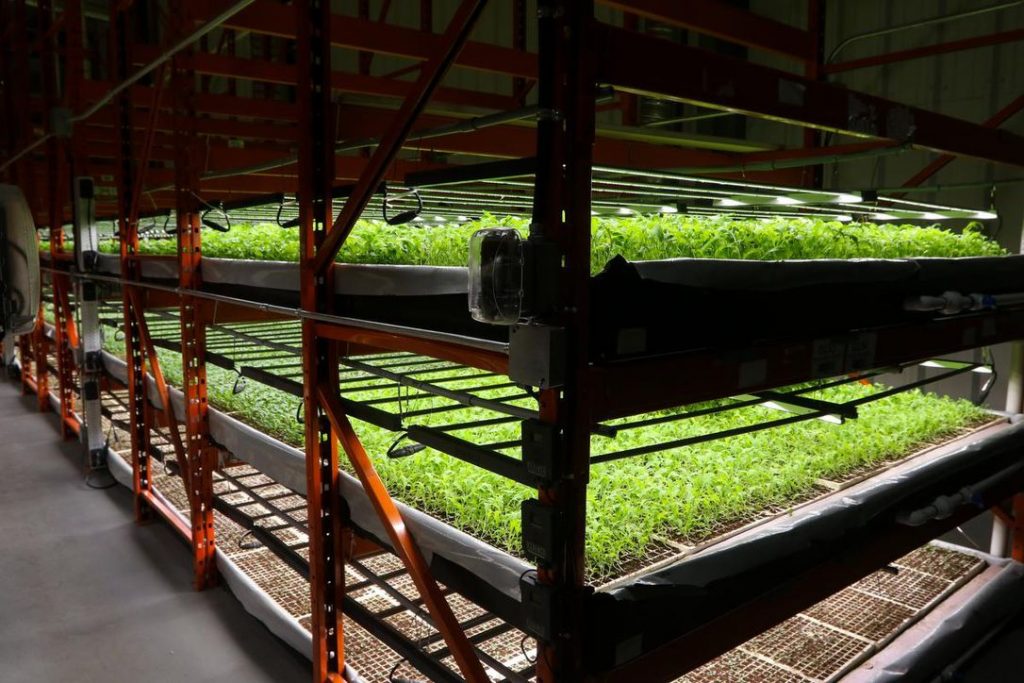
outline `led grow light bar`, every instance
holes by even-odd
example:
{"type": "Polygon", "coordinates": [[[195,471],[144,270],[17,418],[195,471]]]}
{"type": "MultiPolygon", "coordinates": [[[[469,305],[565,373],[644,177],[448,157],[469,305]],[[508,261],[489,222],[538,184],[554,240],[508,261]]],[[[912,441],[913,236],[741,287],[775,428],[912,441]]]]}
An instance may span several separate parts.
{"type": "Polygon", "coordinates": [[[674,173],[669,171],[640,172],[630,169],[602,166],[595,166],[594,186],[612,183],[631,188],[636,187],[655,190],[670,196],[675,192],[683,191],[712,200],[714,207],[724,209],[746,206],[783,207],[810,205],[828,205],[866,214],[873,208],[877,214],[887,214],[897,218],[917,220],[942,220],[952,218],[967,218],[981,220],[997,218],[994,212],[881,196],[872,191],[811,190],[778,186],[733,179],[712,178],[674,173]],[[670,181],[677,185],[657,185],[649,183],[651,179],[670,181]],[[901,205],[891,210],[889,204],[901,205]],[[611,175],[614,179],[610,180],[602,175],[611,175]]]}
{"type": "MultiPolygon", "coordinates": [[[[786,187],[735,179],[702,177],[662,170],[644,171],[596,165],[592,182],[593,212],[595,216],[615,215],[688,213],[698,215],[728,214],[746,218],[801,217],[848,222],[859,218],[878,222],[903,220],[938,221],[950,219],[989,220],[998,217],[992,211],[944,205],[883,196],[874,191],[855,192],[786,187]]],[[[422,212],[414,224],[421,227],[446,223],[464,223],[490,212],[518,216],[531,216],[533,208],[535,183],[527,173],[509,177],[475,177],[433,185],[418,185],[419,199],[399,194],[388,196],[389,207],[400,211],[416,209],[420,198],[423,202],[422,212]]],[[[228,211],[239,220],[293,223],[298,209],[279,195],[264,206],[245,205],[228,211]]],[[[364,219],[372,220],[382,214],[382,196],[374,195],[364,212],[364,219]]],[[[164,237],[162,231],[153,229],[153,237],[164,237]]]]}

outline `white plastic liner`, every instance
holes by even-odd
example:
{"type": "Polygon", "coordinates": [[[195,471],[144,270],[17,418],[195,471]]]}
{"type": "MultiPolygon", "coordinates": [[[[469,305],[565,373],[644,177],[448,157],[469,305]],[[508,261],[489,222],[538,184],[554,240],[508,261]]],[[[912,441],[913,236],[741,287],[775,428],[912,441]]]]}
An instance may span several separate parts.
{"type": "MultiPolygon", "coordinates": [[[[466,294],[468,290],[468,269],[460,267],[353,264],[337,264],[335,293],[354,296],[408,296],[466,294]]],[[[299,291],[299,265],[293,262],[203,258],[203,281],[212,284],[224,284],[293,291],[299,291]]],[[[159,259],[142,261],[142,276],[146,278],[178,280],[178,271],[176,261],[159,259]]],[[[101,272],[116,275],[120,273],[119,257],[109,254],[100,254],[97,269],[101,272]]]]}
{"type": "Polygon", "coordinates": [[[919,681],[933,680],[958,655],[965,652],[981,640],[990,629],[1004,620],[1024,609],[1024,565],[1012,562],[1005,565],[993,579],[987,583],[953,613],[935,624],[932,630],[926,637],[895,660],[872,672],[871,680],[875,683],[919,681]]]}
{"type": "MultiPolygon", "coordinates": [[[[216,561],[220,575],[247,612],[261,621],[271,632],[308,658],[312,657],[312,635],[301,624],[263,591],[225,554],[221,550],[216,549],[216,561]]],[[[132,468],[120,457],[113,453],[108,453],[107,459],[109,470],[116,481],[129,489],[132,487],[132,468]]],[[[179,514],[179,516],[188,525],[189,521],[179,514]]]]}
{"type": "MultiPolygon", "coordinates": [[[[402,516],[416,540],[429,565],[435,553],[479,578],[501,593],[517,602],[521,601],[520,578],[534,567],[480,540],[396,500],[402,516]]],[[[236,457],[258,469],[276,481],[303,495],[306,491],[306,474],[304,453],[264,434],[211,407],[210,414],[211,437],[236,457]]],[[[352,522],[384,544],[390,546],[387,534],[361,484],[356,478],[341,471],[341,495],[348,504],[352,522]]],[[[123,383],[127,383],[127,366],[122,360],[104,351],[104,364],[108,372],[123,383]]],[[[184,415],[184,396],[178,389],[169,388],[176,416],[184,415]]],[[[161,406],[154,381],[149,381],[149,398],[154,405],[161,406]]]]}
{"type": "MultiPolygon", "coordinates": [[[[670,563],[662,568],[616,582],[601,589],[621,599],[629,599],[634,590],[641,594],[644,588],[655,586],[705,586],[724,577],[737,575],[780,558],[802,551],[818,542],[840,538],[846,530],[863,524],[915,487],[949,474],[984,458],[986,454],[1019,452],[1024,443],[1024,422],[1012,426],[1002,423],[932,449],[926,454],[896,465],[887,471],[840,492],[798,508],[788,514],[734,536],[698,553],[670,563]]],[[[1024,461],[1019,461],[1018,467],[1024,467],[1024,461]]],[[[974,481],[962,481],[964,486],[974,481]]]]}

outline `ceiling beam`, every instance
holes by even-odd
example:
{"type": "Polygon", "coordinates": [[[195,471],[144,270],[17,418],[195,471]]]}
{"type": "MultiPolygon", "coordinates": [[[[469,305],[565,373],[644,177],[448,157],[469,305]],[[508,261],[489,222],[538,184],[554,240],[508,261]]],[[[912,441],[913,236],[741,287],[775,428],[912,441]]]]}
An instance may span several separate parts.
{"type": "MultiPolygon", "coordinates": [[[[427,60],[442,48],[443,39],[440,35],[365,19],[336,15],[332,19],[331,33],[333,46],[373,53],[385,54],[418,60],[427,60]]],[[[481,71],[535,80],[537,73],[536,55],[515,49],[480,42],[468,41],[457,58],[455,66],[481,71]]],[[[290,39],[296,39],[295,11],[291,7],[268,0],[257,0],[250,7],[227,20],[224,27],[290,39]]]]}
{"type": "Polygon", "coordinates": [[[814,37],[810,32],[728,4],[720,0],[624,0],[596,0],[600,4],[630,14],[714,37],[724,41],[802,61],[811,61],[814,57],[814,37]]]}
{"type": "Polygon", "coordinates": [[[884,138],[918,148],[1019,166],[1024,162],[1024,137],[960,119],[851,90],[842,86],[810,79],[791,73],[598,23],[594,26],[596,44],[603,46],[597,56],[596,74],[599,82],[630,92],[661,97],[739,112],[762,118],[870,138],[884,138]],[[673,69],[651,69],[651,64],[673,64],[673,69]]]}

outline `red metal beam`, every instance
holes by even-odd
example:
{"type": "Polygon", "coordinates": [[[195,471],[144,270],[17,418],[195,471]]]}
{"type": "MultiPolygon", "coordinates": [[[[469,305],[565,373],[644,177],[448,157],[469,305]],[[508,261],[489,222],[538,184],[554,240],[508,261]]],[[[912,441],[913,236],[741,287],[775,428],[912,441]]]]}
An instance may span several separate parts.
{"type": "MultiPolygon", "coordinates": [[[[291,142],[297,133],[295,106],[286,103],[272,102],[265,106],[262,100],[216,95],[196,95],[197,111],[234,116],[283,117],[284,125],[223,120],[200,117],[197,124],[199,133],[229,137],[273,138],[291,142]]],[[[636,168],[665,168],[732,165],[748,157],[727,153],[603,137],[598,137],[595,149],[595,164],[636,168]]],[[[406,144],[406,148],[497,157],[521,157],[533,155],[535,148],[535,131],[527,126],[504,125],[484,129],[468,134],[451,135],[406,144]]],[[[364,106],[348,105],[341,123],[340,138],[359,138],[379,135],[384,124],[396,115],[394,111],[364,106]]],[[[250,165],[273,159],[271,154],[264,155],[264,146],[248,145],[242,149],[220,145],[210,155],[210,168],[227,168],[250,165]]],[[[744,176],[753,180],[785,182],[799,180],[799,170],[751,173],[744,176]]],[[[90,154],[99,157],[108,156],[112,147],[106,143],[112,133],[97,125],[87,136],[103,143],[90,149],[90,154]]],[[[457,118],[422,113],[418,120],[421,128],[428,128],[455,123],[457,118]]],[[[138,107],[145,109],[152,103],[152,88],[133,88],[133,99],[138,107]]],[[[759,159],[773,151],[750,155],[749,160],[759,159]]],[[[154,158],[161,159],[168,153],[157,149],[154,158]]],[[[107,120],[101,112],[92,119],[98,122],[107,120]]],[[[274,174],[288,174],[287,169],[275,169],[274,174]]],[[[158,142],[170,139],[159,136],[158,142]]],[[[344,174],[339,167],[339,178],[344,174]]],[[[357,175],[345,176],[354,179],[357,175]]]]}
{"type": "Polygon", "coordinates": [[[698,103],[771,119],[866,137],[881,138],[910,143],[915,147],[1014,165],[1024,164],[1024,137],[999,130],[994,130],[956,118],[853,91],[846,88],[725,56],[702,49],[677,44],[598,23],[595,27],[597,42],[602,47],[597,53],[597,80],[631,92],[658,95],[682,101],[698,103]],[[650,64],[674,64],[674,69],[650,69],[650,64]]]}
{"type": "Polygon", "coordinates": [[[832,74],[870,67],[907,61],[937,55],[992,46],[1024,40],[1024,29],[1015,29],[990,34],[914,48],[907,49],[884,54],[825,65],[823,70],[828,74],[832,74]]]}
{"type": "Polygon", "coordinates": [[[814,38],[809,32],[728,4],[720,0],[688,0],[682,3],[675,0],[597,0],[598,3],[624,12],[666,24],[677,26],[729,42],[803,61],[813,60],[814,56],[814,38]]]}
{"type": "MultiPolygon", "coordinates": [[[[332,44],[338,47],[423,60],[428,60],[445,45],[442,35],[431,34],[415,29],[396,26],[374,21],[336,15],[331,18],[332,44]]],[[[455,62],[457,66],[488,72],[531,79],[536,77],[537,69],[535,55],[517,50],[479,42],[469,41],[455,62]]],[[[225,22],[225,27],[292,39],[296,37],[295,19],[289,8],[269,0],[258,0],[249,8],[225,22]]]]}
{"type": "MultiPolygon", "coordinates": [[[[49,279],[53,296],[54,334],[54,352],[56,357],[57,409],[60,416],[60,434],[65,441],[77,436],[71,427],[74,415],[74,361],[71,347],[74,341],[73,324],[68,303],[68,291],[72,284],[64,274],[52,273],[49,279]]],[[[47,146],[48,176],[46,185],[49,196],[49,213],[47,223],[50,229],[50,255],[54,260],[64,255],[63,217],[69,171],[68,157],[70,146],[67,139],[51,128],[54,121],[50,120],[50,132],[52,136],[47,146]]],[[[41,0],[38,5],[38,14],[43,34],[40,38],[43,94],[48,108],[51,112],[60,105],[57,63],[57,49],[62,21],[53,19],[53,8],[50,0],[41,0]]]]}
{"type": "MultiPolygon", "coordinates": [[[[285,150],[293,147],[297,138],[297,128],[293,121],[277,124],[197,116],[195,122],[197,135],[215,138],[226,138],[237,141],[242,139],[247,148],[252,144],[248,140],[260,141],[256,146],[275,147],[285,150]]],[[[105,111],[92,117],[88,124],[79,126],[76,133],[85,139],[100,140],[108,140],[116,135],[112,112],[105,111]]],[[[162,136],[172,132],[170,124],[162,124],[159,120],[157,124],[158,135],[156,145],[161,146],[161,141],[170,139],[162,136]]]]}
{"type": "Polygon", "coordinates": [[[538,39],[542,71],[537,94],[539,105],[562,113],[558,119],[538,122],[536,182],[531,236],[552,243],[557,255],[557,310],[545,322],[564,328],[566,341],[560,362],[565,369],[565,381],[561,389],[543,391],[539,401],[540,417],[558,435],[557,462],[563,475],[547,486],[538,487],[535,503],[552,513],[556,530],[551,556],[537,562],[537,580],[561,596],[551,617],[558,627],[549,637],[538,640],[537,683],[577,682],[582,679],[587,628],[585,549],[590,452],[589,397],[591,393],[588,353],[581,351],[589,348],[592,171],[595,149],[596,92],[593,54],[603,49],[590,29],[594,11],[594,0],[580,0],[564,5],[564,12],[549,12],[538,17],[538,39]]]}
{"type": "MultiPolygon", "coordinates": [[[[805,61],[804,75],[813,82],[822,78],[823,47],[825,40],[825,0],[806,0],[807,31],[811,37],[812,43],[811,56],[805,61]]],[[[808,187],[820,187],[822,183],[822,168],[819,164],[804,168],[801,184],[808,187]]],[[[809,149],[820,147],[822,142],[820,132],[811,128],[805,128],[803,132],[803,147],[809,149]]]]}
{"type": "Polygon", "coordinates": [[[78,337],[69,301],[69,293],[72,283],[67,275],[53,273],[51,279],[54,301],[55,353],[57,360],[59,410],[61,417],[61,431],[63,439],[68,440],[78,434],[73,428],[75,422],[75,362],[72,350],[78,345],[78,337]]]}
{"type": "MultiPolygon", "coordinates": [[[[947,154],[941,156],[934,160],[913,176],[903,183],[903,187],[916,187],[920,185],[954,160],[955,156],[947,154]]],[[[1024,108],[1024,95],[1018,97],[980,125],[986,128],[997,128],[1024,108]]],[[[902,197],[904,193],[900,193],[893,196],[902,197]]]]}
{"type": "Polygon", "coordinates": [[[154,490],[147,490],[143,495],[146,504],[169,524],[186,542],[191,543],[191,530],[189,526],[182,518],[176,509],[168,503],[159,493],[154,490]]]}
{"type": "MultiPolygon", "coordinates": [[[[131,286],[122,286],[122,302],[125,337],[132,468],[135,515],[137,523],[146,521],[151,514],[148,499],[152,490],[150,443],[150,419],[147,389],[146,356],[140,326],[132,311],[131,286]]],[[[120,93],[113,104],[119,137],[114,147],[116,151],[115,173],[121,273],[122,280],[135,281],[140,277],[138,265],[134,258],[138,248],[138,227],[130,221],[131,199],[134,195],[135,172],[132,162],[134,155],[132,140],[133,110],[130,92],[120,93]]],[[[110,6],[110,72],[115,79],[122,80],[128,77],[128,55],[129,33],[132,23],[119,6],[110,6]]]]}
{"type": "Polygon", "coordinates": [[[345,343],[392,351],[407,351],[488,371],[503,374],[508,373],[508,359],[506,355],[465,346],[389,333],[317,322],[315,329],[318,336],[345,343]]]}
{"type": "MultiPolygon", "coordinates": [[[[266,60],[249,59],[217,54],[204,53],[195,55],[196,74],[288,85],[295,85],[296,69],[291,65],[274,63],[266,60]]],[[[334,70],[331,79],[332,89],[340,92],[402,99],[406,97],[413,86],[413,82],[334,70]]],[[[436,101],[456,105],[504,110],[518,106],[513,97],[453,87],[439,87],[435,94],[436,101]]],[[[136,58],[142,63],[150,61],[158,55],[158,47],[136,45],[136,58]]]]}
{"type": "Polygon", "coordinates": [[[37,407],[40,412],[48,412],[51,408],[49,400],[49,373],[47,369],[49,340],[45,332],[43,303],[39,304],[38,323],[32,334],[32,355],[34,362],[35,377],[34,375],[37,407]]]}
{"type": "Polygon", "coordinates": [[[1012,559],[1018,562],[1024,562],[1024,494],[1019,493],[1012,498],[1013,523],[1011,529],[1012,533],[1011,544],[1011,555],[1012,559]]]}
{"type": "MultiPolygon", "coordinates": [[[[278,122],[294,123],[298,117],[297,107],[292,103],[261,99],[240,97],[228,95],[196,94],[195,99],[196,111],[203,114],[215,114],[245,117],[249,119],[268,119],[278,122]]],[[[86,80],[82,85],[84,104],[91,105],[98,101],[108,93],[111,88],[110,82],[86,80]]],[[[151,108],[154,98],[154,89],[146,86],[134,86],[126,91],[134,107],[151,108]]]]}

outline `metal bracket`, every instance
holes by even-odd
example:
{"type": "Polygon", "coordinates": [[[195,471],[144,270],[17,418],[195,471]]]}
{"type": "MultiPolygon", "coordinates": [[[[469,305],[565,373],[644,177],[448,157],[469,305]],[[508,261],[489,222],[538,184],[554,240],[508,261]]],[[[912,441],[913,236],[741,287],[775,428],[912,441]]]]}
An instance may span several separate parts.
{"type": "Polygon", "coordinates": [[[84,399],[87,401],[99,400],[100,396],[99,382],[96,380],[89,380],[83,383],[83,391],[84,399]]]}
{"type": "Polygon", "coordinates": [[[89,455],[89,468],[93,470],[106,468],[107,464],[107,450],[105,447],[90,450],[89,455]]]}
{"type": "Polygon", "coordinates": [[[103,371],[102,351],[86,351],[84,358],[84,371],[90,373],[99,372],[103,371]]]}

